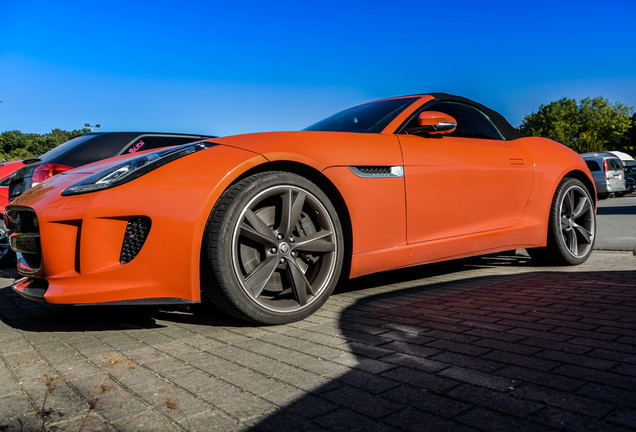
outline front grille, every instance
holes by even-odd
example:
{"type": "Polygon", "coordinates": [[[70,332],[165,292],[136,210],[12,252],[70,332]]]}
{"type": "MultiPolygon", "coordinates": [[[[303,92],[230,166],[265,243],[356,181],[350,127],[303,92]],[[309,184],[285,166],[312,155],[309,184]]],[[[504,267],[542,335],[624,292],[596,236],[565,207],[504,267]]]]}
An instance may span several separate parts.
{"type": "Polygon", "coordinates": [[[133,260],[140,251],[144,244],[149,233],[151,222],[150,218],[146,217],[136,217],[129,220],[126,228],[123,242],[120,257],[120,263],[125,264],[133,260]]]}
{"type": "Polygon", "coordinates": [[[10,240],[11,247],[15,250],[18,262],[18,270],[26,274],[34,273],[40,270],[42,266],[42,258],[40,246],[39,227],[37,216],[34,210],[26,207],[13,207],[6,210],[6,222],[10,240]]]}

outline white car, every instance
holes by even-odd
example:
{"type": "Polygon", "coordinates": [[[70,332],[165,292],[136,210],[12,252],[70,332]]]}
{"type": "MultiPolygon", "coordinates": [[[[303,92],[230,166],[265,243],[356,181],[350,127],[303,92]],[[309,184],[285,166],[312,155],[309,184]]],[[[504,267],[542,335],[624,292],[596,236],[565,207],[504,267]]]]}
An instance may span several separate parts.
{"type": "Polygon", "coordinates": [[[608,198],[612,193],[620,196],[626,194],[626,185],[625,180],[624,167],[620,158],[609,152],[600,152],[596,153],[586,153],[580,154],[588,166],[594,179],[597,192],[598,199],[608,198]]]}

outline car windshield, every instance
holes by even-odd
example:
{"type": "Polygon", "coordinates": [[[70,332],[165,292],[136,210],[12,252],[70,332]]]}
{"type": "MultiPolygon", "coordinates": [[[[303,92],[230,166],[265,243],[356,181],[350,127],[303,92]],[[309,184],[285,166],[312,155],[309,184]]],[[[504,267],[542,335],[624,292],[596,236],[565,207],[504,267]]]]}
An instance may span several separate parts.
{"type": "Polygon", "coordinates": [[[345,110],[329,117],[304,129],[306,131],[321,131],[344,132],[371,133],[379,133],[394,119],[405,109],[418,99],[416,96],[412,98],[405,98],[385,100],[362,105],[345,110]]]}

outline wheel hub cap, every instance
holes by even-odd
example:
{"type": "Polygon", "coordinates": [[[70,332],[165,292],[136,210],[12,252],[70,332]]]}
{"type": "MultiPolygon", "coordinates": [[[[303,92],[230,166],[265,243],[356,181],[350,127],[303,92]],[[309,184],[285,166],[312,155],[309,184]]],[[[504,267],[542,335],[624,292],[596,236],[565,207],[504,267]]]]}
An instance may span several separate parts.
{"type": "Polygon", "coordinates": [[[279,249],[281,253],[285,255],[289,253],[291,248],[290,247],[288,243],[284,242],[279,245],[279,249]]]}

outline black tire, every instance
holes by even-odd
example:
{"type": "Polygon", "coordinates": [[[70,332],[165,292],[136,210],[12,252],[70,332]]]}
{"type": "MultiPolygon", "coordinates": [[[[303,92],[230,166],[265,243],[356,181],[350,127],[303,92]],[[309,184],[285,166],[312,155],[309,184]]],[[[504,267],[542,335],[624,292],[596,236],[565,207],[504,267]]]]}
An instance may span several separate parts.
{"type": "Polygon", "coordinates": [[[589,191],[583,183],[577,179],[565,177],[560,183],[556,190],[551,207],[548,228],[547,247],[527,249],[530,256],[539,264],[558,265],[577,265],[586,261],[592,252],[596,229],[594,204],[589,191]]]}
{"type": "Polygon", "coordinates": [[[203,245],[202,267],[202,289],[221,310],[239,318],[263,324],[281,324],[300,320],[312,314],[324,304],[338,282],[342,268],[344,251],[343,233],[337,212],[326,195],[314,183],[298,175],[286,172],[266,172],[247,177],[228,188],[217,202],[209,218],[203,245]]]}
{"type": "Polygon", "coordinates": [[[9,245],[9,239],[4,220],[4,218],[0,218],[0,268],[8,267],[12,264],[15,257],[15,253],[11,249],[9,245]]]}

